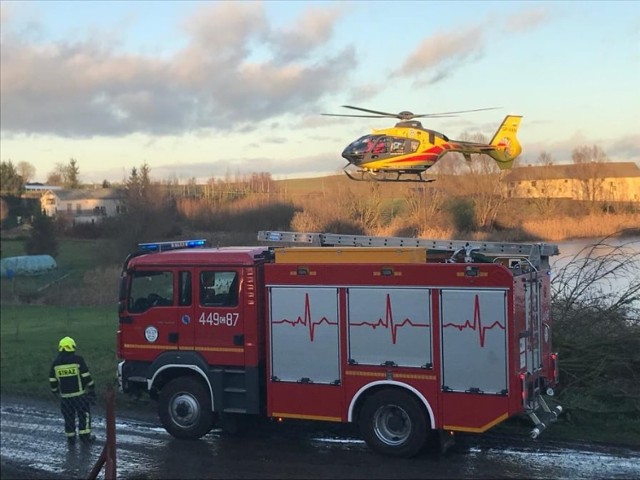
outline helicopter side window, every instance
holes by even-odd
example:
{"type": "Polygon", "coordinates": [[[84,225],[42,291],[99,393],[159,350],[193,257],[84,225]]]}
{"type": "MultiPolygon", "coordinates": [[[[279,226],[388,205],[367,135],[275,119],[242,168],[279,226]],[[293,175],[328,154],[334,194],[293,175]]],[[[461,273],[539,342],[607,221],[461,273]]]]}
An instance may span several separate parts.
{"type": "Polygon", "coordinates": [[[418,149],[419,145],[419,141],[415,140],[407,140],[406,143],[405,148],[408,152],[413,153],[415,153],[418,149]]]}
{"type": "Polygon", "coordinates": [[[405,143],[404,139],[400,138],[393,138],[391,142],[391,147],[390,152],[393,154],[397,155],[404,154],[405,152],[405,143]]]}

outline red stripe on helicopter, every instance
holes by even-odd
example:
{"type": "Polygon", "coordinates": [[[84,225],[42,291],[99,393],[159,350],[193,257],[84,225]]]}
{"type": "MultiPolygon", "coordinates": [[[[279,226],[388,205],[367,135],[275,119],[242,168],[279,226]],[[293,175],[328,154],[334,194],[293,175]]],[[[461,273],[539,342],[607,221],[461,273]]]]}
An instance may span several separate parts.
{"type": "Polygon", "coordinates": [[[451,149],[451,146],[448,144],[444,144],[441,146],[435,146],[431,148],[420,154],[412,155],[406,158],[399,158],[390,162],[394,164],[427,161],[432,162],[436,162],[446,151],[451,149]]]}

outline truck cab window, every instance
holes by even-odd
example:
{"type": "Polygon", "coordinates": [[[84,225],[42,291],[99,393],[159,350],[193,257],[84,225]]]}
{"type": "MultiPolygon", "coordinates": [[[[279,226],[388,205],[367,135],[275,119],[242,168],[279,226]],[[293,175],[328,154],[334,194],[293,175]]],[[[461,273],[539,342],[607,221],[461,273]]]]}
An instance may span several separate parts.
{"type": "Polygon", "coordinates": [[[238,276],[237,272],[231,271],[205,271],[200,273],[200,305],[209,307],[216,306],[224,306],[226,307],[237,306],[238,302],[238,276]]]}
{"type": "Polygon", "coordinates": [[[133,313],[139,313],[154,307],[173,306],[173,272],[169,271],[137,271],[132,274],[131,286],[128,301],[128,310],[133,313]]]}

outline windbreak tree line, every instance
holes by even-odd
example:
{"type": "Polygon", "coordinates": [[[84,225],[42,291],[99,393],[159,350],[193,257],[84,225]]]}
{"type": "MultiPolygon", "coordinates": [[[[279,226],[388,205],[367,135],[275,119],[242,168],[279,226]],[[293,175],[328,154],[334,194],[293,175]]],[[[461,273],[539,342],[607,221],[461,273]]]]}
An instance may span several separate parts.
{"type": "Polygon", "coordinates": [[[560,270],[552,282],[552,311],[554,324],[553,335],[554,349],[560,353],[561,392],[560,401],[568,409],[567,414],[570,421],[589,421],[595,418],[621,418],[640,420],[640,275],[640,251],[638,243],[614,243],[612,238],[606,238],[578,253],[565,267],[560,270]]]}

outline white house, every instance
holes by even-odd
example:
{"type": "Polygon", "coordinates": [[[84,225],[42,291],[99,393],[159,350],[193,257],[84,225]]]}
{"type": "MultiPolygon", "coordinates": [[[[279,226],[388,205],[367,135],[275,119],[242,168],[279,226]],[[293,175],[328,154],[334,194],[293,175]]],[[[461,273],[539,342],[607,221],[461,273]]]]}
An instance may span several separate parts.
{"type": "Polygon", "coordinates": [[[75,189],[47,190],[40,199],[42,211],[49,217],[63,216],[75,224],[80,223],[93,223],[101,221],[103,218],[117,215],[125,211],[124,202],[124,194],[122,190],[110,188],[101,188],[97,189],[75,189]]]}

